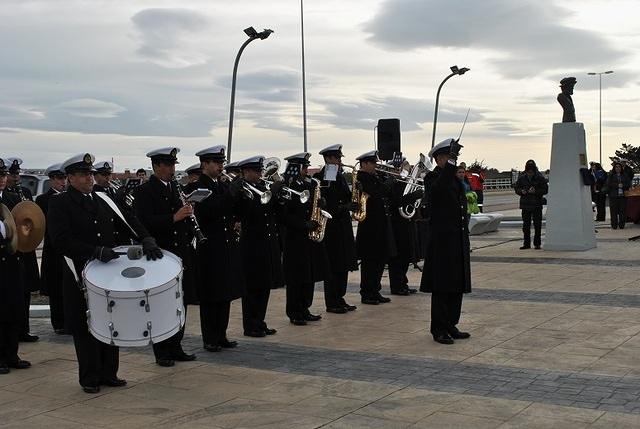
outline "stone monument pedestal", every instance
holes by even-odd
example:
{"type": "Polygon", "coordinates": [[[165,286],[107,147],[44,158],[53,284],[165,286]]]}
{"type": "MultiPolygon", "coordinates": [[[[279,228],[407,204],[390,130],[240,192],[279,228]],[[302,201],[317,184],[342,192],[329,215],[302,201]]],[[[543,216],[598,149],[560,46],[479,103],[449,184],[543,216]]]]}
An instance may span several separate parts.
{"type": "Polygon", "coordinates": [[[586,145],[584,127],[582,123],[570,122],[568,123],[554,123],[553,128],[548,200],[546,216],[546,229],[544,245],[544,250],[561,251],[581,251],[596,248],[594,217],[589,186],[584,185],[580,172],[580,168],[587,168],[586,145]]]}

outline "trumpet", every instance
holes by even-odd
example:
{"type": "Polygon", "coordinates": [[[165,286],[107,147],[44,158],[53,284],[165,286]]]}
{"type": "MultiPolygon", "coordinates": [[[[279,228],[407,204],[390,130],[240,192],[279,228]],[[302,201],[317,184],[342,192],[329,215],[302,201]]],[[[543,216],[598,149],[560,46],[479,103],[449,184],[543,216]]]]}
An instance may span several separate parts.
{"type": "MultiPolygon", "coordinates": [[[[281,195],[283,199],[290,200],[293,198],[293,195],[297,195],[299,199],[301,204],[305,204],[310,199],[311,195],[309,190],[298,191],[286,186],[281,187],[281,195]]],[[[268,184],[266,185],[270,188],[274,181],[264,180],[268,184]]]]}
{"type": "Polygon", "coordinates": [[[245,180],[244,179],[242,185],[244,190],[247,195],[250,195],[249,199],[253,199],[254,194],[259,196],[261,204],[265,205],[269,203],[271,199],[272,195],[269,190],[263,191],[260,190],[245,180]]]}

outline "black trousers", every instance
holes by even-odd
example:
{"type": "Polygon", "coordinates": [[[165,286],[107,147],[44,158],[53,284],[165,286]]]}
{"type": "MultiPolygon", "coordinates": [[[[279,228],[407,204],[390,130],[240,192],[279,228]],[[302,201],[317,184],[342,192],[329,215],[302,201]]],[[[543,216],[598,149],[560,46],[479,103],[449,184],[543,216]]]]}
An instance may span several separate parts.
{"type": "Polygon", "coordinates": [[[231,302],[229,300],[224,302],[207,303],[201,302],[200,305],[200,319],[203,343],[206,345],[217,345],[222,341],[226,339],[226,332],[228,328],[231,302]]]}
{"type": "Polygon", "coordinates": [[[81,332],[74,332],[73,337],[79,368],[79,382],[81,386],[97,386],[104,380],[116,378],[119,366],[119,348],[101,342],[96,339],[87,331],[81,332]]]}
{"type": "Polygon", "coordinates": [[[312,282],[307,282],[305,283],[294,283],[286,285],[286,313],[289,319],[303,319],[309,313],[309,309],[313,303],[314,283],[312,282]]]}
{"type": "MultiPolygon", "coordinates": [[[[29,323],[29,314],[31,298],[31,291],[25,291],[24,294],[23,305],[24,303],[23,312],[23,318],[19,333],[21,337],[22,336],[29,334],[30,330],[29,323]]],[[[25,288],[29,287],[25,284],[25,288]]]]}
{"type": "Polygon", "coordinates": [[[16,361],[18,358],[19,336],[19,326],[11,323],[0,322],[0,363],[5,364],[16,361]]]}
{"type": "Polygon", "coordinates": [[[371,298],[376,297],[379,295],[381,288],[381,280],[385,267],[386,261],[379,259],[368,259],[363,258],[361,262],[361,274],[360,293],[362,298],[371,298]]]}
{"type": "Polygon", "coordinates": [[[479,209],[479,210],[482,214],[483,210],[483,199],[484,201],[483,194],[483,190],[477,190],[473,192],[475,192],[477,196],[477,202],[479,209]]]}
{"type": "Polygon", "coordinates": [[[596,204],[596,221],[605,221],[606,217],[606,194],[603,192],[598,192],[594,194],[593,200],[596,204]]]}
{"type": "Polygon", "coordinates": [[[257,290],[247,292],[246,296],[242,298],[243,328],[245,332],[258,331],[262,331],[267,328],[265,320],[270,294],[270,289],[266,289],[264,290],[257,290]]]}
{"type": "Polygon", "coordinates": [[[623,197],[610,197],[610,210],[611,224],[612,228],[618,228],[616,227],[624,228],[626,220],[626,197],[622,196],[623,197]]]}
{"type": "Polygon", "coordinates": [[[431,322],[430,331],[433,336],[443,335],[452,331],[459,322],[463,295],[462,293],[432,293],[431,308],[431,322]]]}
{"type": "Polygon", "coordinates": [[[409,258],[402,256],[397,256],[389,261],[388,268],[389,272],[390,288],[391,292],[396,292],[404,290],[408,288],[408,282],[407,273],[410,263],[409,258]]]}
{"type": "Polygon", "coordinates": [[[327,308],[335,308],[344,306],[346,303],[344,299],[347,289],[349,271],[345,271],[343,272],[332,272],[330,278],[324,281],[324,294],[325,304],[327,308]]]}
{"type": "Polygon", "coordinates": [[[169,338],[160,342],[152,344],[152,346],[156,360],[161,359],[173,359],[173,355],[179,354],[183,352],[181,342],[183,338],[186,325],[187,313],[187,305],[184,306],[185,314],[184,313],[185,321],[185,325],[175,334],[169,338]]]}
{"type": "Polygon", "coordinates": [[[64,307],[63,300],[62,296],[49,296],[50,316],[52,326],[54,330],[60,329],[64,329],[64,307]]]}
{"type": "Polygon", "coordinates": [[[532,209],[522,209],[523,228],[524,240],[524,246],[531,246],[531,223],[533,219],[534,231],[534,246],[539,246],[541,243],[541,236],[542,214],[542,207],[532,209]]]}

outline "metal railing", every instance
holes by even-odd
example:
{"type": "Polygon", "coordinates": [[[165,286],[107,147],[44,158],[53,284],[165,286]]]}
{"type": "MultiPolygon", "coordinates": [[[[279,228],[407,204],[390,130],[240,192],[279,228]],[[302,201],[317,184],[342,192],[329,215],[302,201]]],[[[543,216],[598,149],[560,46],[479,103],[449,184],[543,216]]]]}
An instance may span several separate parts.
{"type": "Polygon", "coordinates": [[[497,179],[485,179],[484,184],[484,191],[499,190],[506,190],[512,188],[512,182],[511,178],[501,178],[497,179]]]}

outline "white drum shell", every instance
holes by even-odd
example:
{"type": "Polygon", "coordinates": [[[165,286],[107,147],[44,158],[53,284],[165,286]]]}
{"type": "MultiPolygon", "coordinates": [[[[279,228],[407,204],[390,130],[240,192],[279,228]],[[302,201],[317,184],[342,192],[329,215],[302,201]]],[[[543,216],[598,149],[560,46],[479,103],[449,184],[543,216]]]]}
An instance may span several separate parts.
{"type": "MultiPolygon", "coordinates": [[[[163,250],[164,257],[157,261],[146,261],[146,257],[140,260],[130,260],[124,255],[117,259],[106,264],[98,261],[92,261],[87,264],[83,272],[83,280],[86,290],[85,295],[87,303],[87,324],[92,335],[101,342],[124,347],[137,347],[159,342],[169,338],[179,331],[185,322],[182,287],[182,266],[180,258],[170,252],[163,250]],[[146,273],[138,279],[123,278],[121,270],[128,267],[144,267],[146,273]],[[152,286],[148,281],[159,283],[163,279],[163,283],[152,286]],[[141,278],[148,274],[148,279],[141,278]]],[[[128,246],[121,246],[114,250],[126,252],[128,246]]]]}

